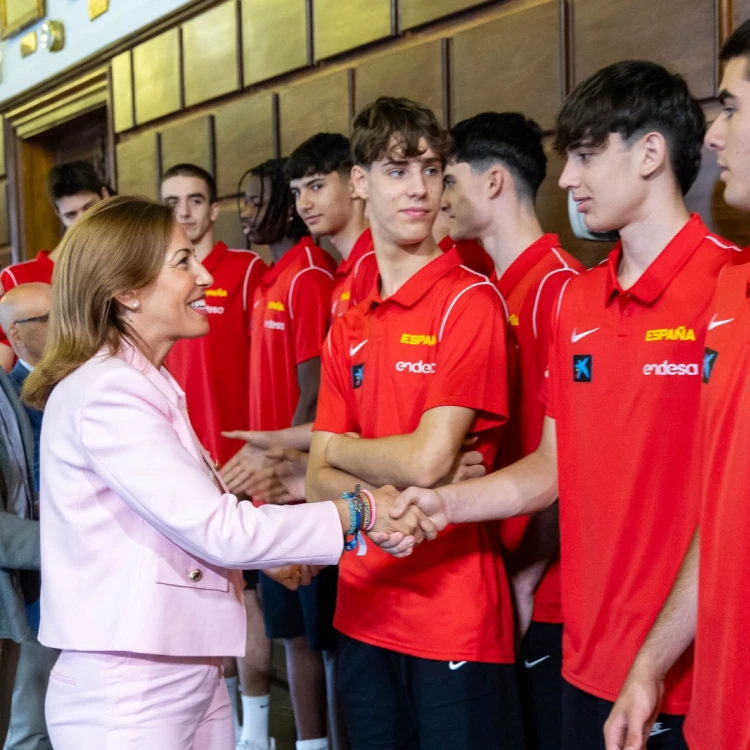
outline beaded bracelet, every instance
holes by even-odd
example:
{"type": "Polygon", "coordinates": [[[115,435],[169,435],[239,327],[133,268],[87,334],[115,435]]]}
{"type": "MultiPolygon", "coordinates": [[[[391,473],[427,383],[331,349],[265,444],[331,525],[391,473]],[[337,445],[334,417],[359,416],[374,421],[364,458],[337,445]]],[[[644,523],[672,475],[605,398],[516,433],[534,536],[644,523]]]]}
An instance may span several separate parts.
{"type": "Polygon", "coordinates": [[[366,490],[361,490],[360,485],[356,485],[354,492],[347,492],[342,494],[341,498],[347,501],[350,513],[350,526],[344,537],[353,537],[344,543],[344,551],[351,551],[357,548],[361,531],[370,531],[374,525],[375,519],[375,503],[372,494],[366,490]]]}

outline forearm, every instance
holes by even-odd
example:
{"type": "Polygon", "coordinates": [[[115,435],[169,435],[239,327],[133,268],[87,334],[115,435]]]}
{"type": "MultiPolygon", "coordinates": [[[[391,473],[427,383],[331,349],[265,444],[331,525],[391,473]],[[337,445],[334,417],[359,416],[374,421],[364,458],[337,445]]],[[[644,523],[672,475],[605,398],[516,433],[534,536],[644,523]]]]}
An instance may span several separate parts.
{"type": "Polygon", "coordinates": [[[300,424],[295,423],[294,426],[273,432],[267,433],[269,437],[269,443],[268,447],[282,447],[305,452],[309,452],[312,432],[312,421],[308,421],[300,424]]]}
{"type": "Polygon", "coordinates": [[[661,611],[634,661],[632,670],[646,669],[659,679],[663,679],[669,670],[691,644],[695,638],[697,615],[699,558],[699,533],[697,529],[671,591],[661,611]]]}
{"type": "Polygon", "coordinates": [[[450,522],[455,523],[477,522],[502,519],[539,512],[553,504],[558,496],[557,466],[555,458],[538,451],[507,467],[484,477],[442,487],[437,491],[443,499],[450,522]]]}
{"type": "Polygon", "coordinates": [[[445,462],[444,471],[440,472],[435,468],[435,461],[433,457],[428,458],[416,433],[373,439],[361,439],[338,435],[330,441],[326,453],[326,457],[330,465],[341,471],[357,477],[375,486],[392,485],[398,487],[415,486],[432,486],[448,473],[452,465],[450,459],[445,462]]]}
{"type": "Polygon", "coordinates": [[[306,481],[306,502],[318,502],[338,498],[345,492],[351,492],[357,484],[366,489],[375,489],[373,485],[345,472],[325,465],[309,469],[306,481]]]}
{"type": "Polygon", "coordinates": [[[530,520],[518,549],[508,557],[508,572],[516,588],[531,595],[535,591],[551,562],[559,551],[559,503],[554,503],[546,509],[534,515],[530,520]]]}

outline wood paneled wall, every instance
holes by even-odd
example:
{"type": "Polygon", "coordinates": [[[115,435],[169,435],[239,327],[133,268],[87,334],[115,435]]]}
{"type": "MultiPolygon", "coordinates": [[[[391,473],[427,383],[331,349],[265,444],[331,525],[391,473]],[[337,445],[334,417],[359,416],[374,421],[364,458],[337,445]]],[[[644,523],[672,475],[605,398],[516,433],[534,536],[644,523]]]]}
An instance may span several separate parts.
{"type": "MultiPolygon", "coordinates": [[[[710,103],[718,85],[719,12],[736,24],[750,15],[750,0],[553,0],[285,0],[222,0],[205,12],[114,58],[112,68],[119,190],[155,195],[159,174],[178,161],[195,160],[214,171],[223,203],[222,221],[228,229],[237,209],[231,200],[243,171],[266,158],[288,154],[305,138],[321,130],[347,132],[353,113],[382,94],[403,95],[425,102],[447,126],[484,110],[516,110],[535,118],[547,132],[553,130],[555,114],[571,87],[598,68],[620,59],[652,59],[685,76],[695,94],[710,103]]],[[[690,200],[715,229],[738,241],[750,238],[750,222],[722,207],[713,157],[708,156],[690,200]]],[[[573,239],[568,225],[566,195],[555,185],[563,162],[550,154],[549,176],[539,196],[539,208],[547,227],[560,233],[568,247],[590,264],[601,258],[602,246],[573,239]]]]}

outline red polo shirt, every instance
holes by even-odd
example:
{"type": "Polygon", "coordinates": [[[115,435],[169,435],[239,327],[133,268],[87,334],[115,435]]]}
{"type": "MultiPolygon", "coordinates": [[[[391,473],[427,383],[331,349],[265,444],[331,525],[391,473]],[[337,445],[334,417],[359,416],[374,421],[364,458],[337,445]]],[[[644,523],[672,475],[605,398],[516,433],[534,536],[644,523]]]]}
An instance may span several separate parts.
{"type": "MultiPolygon", "coordinates": [[[[491,467],[507,412],[505,315],[503,302],[496,288],[485,277],[464,268],[456,251],[448,251],[417,272],[393,295],[383,301],[377,288],[366,300],[335,321],[323,350],[323,370],[315,430],[343,433],[353,430],[367,439],[414,432],[424,411],[439,406],[461,406],[478,411],[470,432],[480,436],[476,448],[484,453],[486,465],[491,467]]],[[[512,609],[502,560],[497,523],[450,526],[436,541],[420,545],[408,559],[397,560],[370,543],[366,555],[345,554],[341,561],[335,627],[354,639],[391,650],[428,659],[509,663],[514,662],[512,609]]]]}
{"type": "Polygon", "coordinates": [[[310,237],[306,236],[277,262],[266,270],[256,291],[252,312],[250,358],[249,429],[254,430],[277,430],[291,426],[300,395],[297,377],[297,365],[318,356],[329,325],[329,312],[336,263],[330,255],[315,245],[310,237]]]}
{"type": "Polygon", "coordinates": [[[748,572],[750,568],[750,522],[748,440],[750,424],[750,265],[726,267],[719,279],[716,296],[711,308],[703,358],[700,442],[695,455],[702,458],[699,591],[697,629],[692,699],[685,727],[685,735],[691,750],[740,749],[750,748],[750,641],[746,630],[750,621],[750,600],[748,596],[748,572]]]}
{"type": "MultiPolygon", "coordinates": [[[[34,259],[11,265],[0,271],[0,282],[5,292],[21,284],[37,282],[51,284],[54,267],[54,262],[49,259],[50,251],[41,250],[34,259]]],[[[1,328],[0,331],[0,344],[11,345],[1,328]]]]}
{"type": "Polygon", "coordinates": [[[247,429],[249,360],[249,341],[248,334],[250,310],[255,291],[266,266],[257,254],[249,251],[229,249],[223,242],[218,242],[202,263],[213,277],[214,283],[205,293],[211,331],[204,337],[177,341],[164,363],[185,393],[191,421],[199,440],[215,460],[223,464],[241,447],[240,443],[221,437],[221,431],[247,429]]]}
{"type": "Polygon", "coordinates": [[[455,247],[458,251],[463,263],[471,269],[489,277],[495,273],[494,263],[483,247],[478,242],[472,241],[464,241],[456,243],[450,236],[446,236],[440,241],[439,246],[442,251],[446,252],[455,247]]]}
{"type": "Polygon", "coordinates": [[[348,258],[340,263],[336,271],[332,295],[331,314],[332,320],[343,315],[350,307],[357,304],[366,298],[372,290],[378,277],[378,271],[371,231],[368,229],[363,232],[355,243],[348,258]]]}
{"type": "MultiPolygon", "coordinates": [[[[705,337],[715,280],[722,266],[735,257],[735,248],[712,234],[695,214],[630,289],[622,290],[616,277],[622,250],[616,246],[606,263],[570,280],[563,289],[552,328],[546,412],[556,419],[561,527],[561,577],[564,629],[563,678],[580,689],[606,700],[616,699],[634,657],[668,595],[695,528],[698,508],[688,500],[705,337]]],[[[667,677],[663,708],[667,713],[685,714],[690,699],[692,650],[684,655],[667,677]]]]}
{"type": "MultiPolygon", "coordinates": [[[[504,439],[504,462],[510,464],[533,452],[539,446],[544,418],[544,407],[538,396],[548,361],[548,322],[560,291],[566,281],[584,271],[584,266],[560,247],[559,236],[552,234],[545,234],[521,254],[504,272],[497,285],[508,306],[510,327],[517,347],[517,369],[511,406],[511,415],[504,439]]],[[[562,623],[560,599],[559,560],[554,560],[538,587],[535,596],[534,620],[539,622],[562,623]]],[[[502,525],[502,537],[504,545],[513,552],[518,547],[528,524],[529,516],[505,520],[502,525]]]]}

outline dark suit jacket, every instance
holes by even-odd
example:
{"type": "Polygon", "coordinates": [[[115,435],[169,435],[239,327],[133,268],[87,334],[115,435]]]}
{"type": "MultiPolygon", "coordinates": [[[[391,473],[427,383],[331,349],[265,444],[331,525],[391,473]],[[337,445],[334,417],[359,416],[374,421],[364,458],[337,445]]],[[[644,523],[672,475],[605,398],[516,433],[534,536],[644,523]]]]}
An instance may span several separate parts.
{"type": "MultiPolygon", "coordinates": [[[[40,441],[43,412],[25,404],[22,404],[28,416],[32,431],[33,440],[34,458],[33,470],[34,476],[34,485],[38,494],[40,485],[39,464],[40,441]]],[[[21,390],[24,382],[29,374],[29,370],[18,361],[9,374],[9,378],[14,386],[17,395],[20,400],[21,397],[21,390]]]]}
{"type": "MultiPolygon", "coordinates": [[[[0,480],[0,639],[22,640],[29,630],[25,609],[24,595],[18,571],[40,571],[40,542],[38,521],[20,518],[14,512],[8,512],[8,495],[5,482],[0,480]]],[[[33,439],[31,426],[27,415],[16,395],[14,387],[8,376],[0,369],[0,398],[6,398],[10,401],[20,429],[29,473],[29,483],[33,488],[33,439]]],[[[8,471],[10,458],[4,442],[0,439],[0,477],[8,471]]]]}

